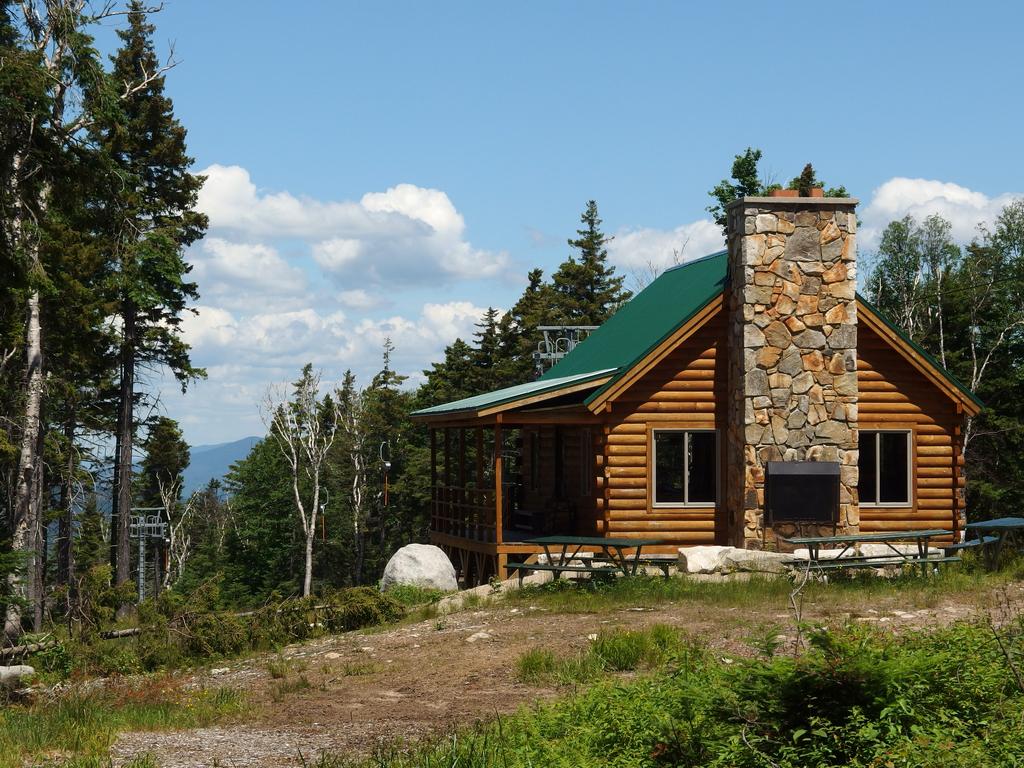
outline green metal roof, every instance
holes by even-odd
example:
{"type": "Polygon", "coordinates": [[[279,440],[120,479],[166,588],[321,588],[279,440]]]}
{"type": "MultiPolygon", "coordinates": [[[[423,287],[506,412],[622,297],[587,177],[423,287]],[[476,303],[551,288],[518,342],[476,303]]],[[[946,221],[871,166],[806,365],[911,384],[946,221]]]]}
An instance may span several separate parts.
{"type": "Polygon", "coordinates": [[[944,367],[936,358],[911,339],[882,312],[858,292],[856,298],[872,311],[879,319],[885,325],[917,353],[924,358],[952,385],[980,408],[984,408],[984,403],[964,384],[944,367]]]}
{"type": "Polygon", "coordinates": [[[598,379],[613,372],[612,370],[599,370],[584,373],[554,378],[546,378],[454,401],[413,412],[413,416],[439,415],[467,411],[476,411],[512,402],[534,395],[557,391],[573,384],[581,384],[593,379],[598,379]]]}
{"type": "MultiPolygon", "coordinates": [[[[613,374],[611,379],[588,396],[586,402],[590,402],[624,375],[651,351],[721,294],[726,284],[728,270],[726,250],[667,270],[617,311],[613,316],[536,381],[417,411],[414,415],[430,415],[478,410],[507,403],[536,394],[554,393],[568,386],[613,374]]],[[[895,333],[925,359],[958,390],[980,407],[982,403],[970,390],[947,371],[927,352],[911,340],[883,314],[858,294],[857,298],[867,306],[895,333]]]]}
{"type": "Polygon", "coordinates": [[[542,377],[559,377],[597,368],[616,369],[616,376],[588,398],[588,402],[626,373],[660,343],[722,293],[727,275],[727,251],[720,251],[705,257],[667,270],[621,308],[615,314],[542,377]]]}

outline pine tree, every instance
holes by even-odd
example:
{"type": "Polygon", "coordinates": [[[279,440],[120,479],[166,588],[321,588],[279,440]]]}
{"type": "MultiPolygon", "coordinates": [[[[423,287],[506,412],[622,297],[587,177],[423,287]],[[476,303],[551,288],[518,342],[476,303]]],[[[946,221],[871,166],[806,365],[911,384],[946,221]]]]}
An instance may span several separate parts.
{"type": "Polygon", "coordinates": [[[612,315],[632,294],[623,288],[624,277],[615,275],[615,268],[607,264],[608,252],[606,246],[612,239],[600,230],[601,221],[595,200],[590,200],[581,216],[582,229],[577,230],[577,238],[568,240],[568,244],[578,252],[562,264],[552,278],[553,305],[550,309],[552,316],[547,322],[552,324],[581,325],[600,325],[612,315]]]}
{"type": "Polygon", "coordinates": [[[164,506],[167,497],[176,502],[180,500],[183,480],[182,474],[190,463],[190,451],[177,422],[167,416],[160,416],[155,418],[149,426],[147,437],[143,444],[145,453],[142,463],[137,493],[140,506],[164,506]]]}
{"type": "Polygon", "coordinates": [[[174,117],[172,101],[164,94],[164,82],[152,42],[153,29],[140,0],[132,0],[127,18],[129,28],[118,32],[123,44],[113,60],[113,83],[144,83],[122,98],[119,110],[110,112],[96,128],[97,140],[113,162],[106,231],[116,268],[110,287],[120,320],[118,413],[116,434],[112,554],[117,584],[127,581],[130,554],[128,534],[132,491],[132,449],[135,433],[134,408],[136,400],[135,373],[140,364],[166,365],[182,384],[204,373],[192,366],[188,347],[180,335],[181,315],[198,296],[196,285],[185,279],[191,269],[183,257],[184,249],[203,235],[208,219],[194,209],[203,179],[188,172],[193,162],[185,150],[185,130],[174,117]]]}
{"type": "Polygon", "coordinates": [[[16,398],[19,410],[16,479],[11,518],[12,547],[28,561],[25,582],[11,581],[11,589],[21,599],[7,608],[4,632],[9,637],[17,636],[22,629],[21,603],[32,602],[37,626],[42,616],[43,585],[40,577],[43,552],[44,472],[46,358],[44,354],[46,300],[58,284],[47,260],[45,249],[58,189],[64,184],[68,159],[88,156],[92,148],[82,140],[81,131],[93,119],[105,79],[85,27],[111,14],[109,8],[92,15],[78,0],[55,0],[44,4],[20,3],[21,20],[15,21],[14,2],[0,3],[0,59],[0,111],[3,123],[0,168],[3,203],[2,261],[11,266],[10,281],[23,306],[20,346],[24,361],[16,398]]]}

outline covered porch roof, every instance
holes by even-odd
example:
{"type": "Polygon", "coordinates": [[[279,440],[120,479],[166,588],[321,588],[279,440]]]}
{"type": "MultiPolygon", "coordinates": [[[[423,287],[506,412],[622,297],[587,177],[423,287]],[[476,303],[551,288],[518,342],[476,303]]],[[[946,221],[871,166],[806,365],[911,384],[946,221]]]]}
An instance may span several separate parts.
{"type": "MultiPolygon", "coordinates": [[[[546,378],[446,403],[414,412],[411,417],[426,422],[449,422],[455,420],[470,421],[500,414],[536,404],[546,403],[573,395],[579,395],[580,402],[589,394],[609,381],[617,369],[607,368],[560,377],[546,378]]],[[[573,403],[562,403],[569,406],[573,403]]]]}

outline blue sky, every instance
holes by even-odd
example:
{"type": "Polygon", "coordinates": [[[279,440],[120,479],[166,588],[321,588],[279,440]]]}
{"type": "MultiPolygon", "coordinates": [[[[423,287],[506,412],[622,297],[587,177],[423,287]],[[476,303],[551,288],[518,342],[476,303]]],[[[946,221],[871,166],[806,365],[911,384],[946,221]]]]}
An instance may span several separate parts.
{"type": "Polygon", "coordinates": [[[166,388],[163,405],[195,443],[216,442],[262,432],[255,404],[270,383],[291,378],[306,359],[321,367],[330,381],[350,367],[365,380],[377,366],[383,336],[393,337],[401,372],[417,374],[458,334],[468,334],[481,308],[513,303],[529,267],[556,268],[586,200],[597,199],[607,231],[616,235],[611,259],[628,275],[671,262],[675,250],[692,259],[718,245],[706,216],[707,190],[727,174],[733,155],[751,144],[765,150],[762,170],[785,182],[810,160],[826,181],[844,185],[862,201],[861,256],[869,252],[881,226],[904,213],[943,212],[963,239],[1024,187],[1020,141],[1022,68],[1017,37],[1024,22],[1019,3],[581,3],[375,3],[170,0],[155,20],[160,47],[173,39],[180,63],[167,80],[197,165],[210,175],[201,203],[212,219],[209,237],[190,254],[202,294],[200,316],[187,324],[197,363],[209,367],[210,378],[183,397],[166,388]]]}

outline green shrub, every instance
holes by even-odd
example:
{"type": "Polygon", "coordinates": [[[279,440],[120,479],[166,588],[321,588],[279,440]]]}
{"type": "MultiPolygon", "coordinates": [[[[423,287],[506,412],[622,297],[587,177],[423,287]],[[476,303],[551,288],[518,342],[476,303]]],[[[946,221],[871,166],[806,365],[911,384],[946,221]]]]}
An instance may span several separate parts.
{"type": "MultiPolygon", "coordinates": [[[[894,636],[862,629],[812,633],[810,650],[800,657],[779,656],[725,660],[686,640],[670,628],[655,628],[645,633],[610,632],[572,662],[584,666],[588,659],[613,659],[616,666],[651,665],[653,648],[664,655],[671,673],[638,677],[628,682],[606,676],[585,690],[554,703],[530,708],[486,726],[461,730],[452,736],[416,745],[394,745],[363,762],[353,763],[339,756],[324,756],[317,765],[337,767],[357,764],[375,768],[503,766],[509,768],[543,765],[555,768],[640,767],[775,768],[931,768],[935,766],[970,768],[1024,765],[1024,695],[986,625],[959,625],[947,629],[894,636]]],[[[537,671],[553,663],[550,657],[534,652],[526,666],[537,671]]],[[[1009,630],[1003,634],[1018,652],[1024,635],[1009,630]]],[[[556,662],[556,678],[569,662],[556,662]]]]}

